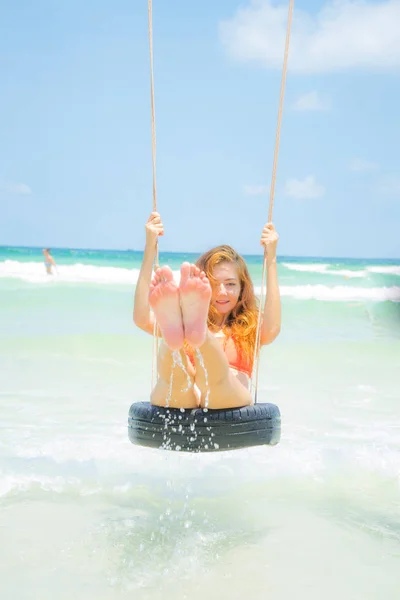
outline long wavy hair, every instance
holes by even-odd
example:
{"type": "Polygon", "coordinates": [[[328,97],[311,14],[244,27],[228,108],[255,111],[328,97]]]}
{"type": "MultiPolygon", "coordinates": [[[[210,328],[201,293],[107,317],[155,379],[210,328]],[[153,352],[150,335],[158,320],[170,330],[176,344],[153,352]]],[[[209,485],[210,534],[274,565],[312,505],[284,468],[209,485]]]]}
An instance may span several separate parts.
{"type": "MultiPolygon", "coordinates": [[[[229,245],[222,245],[211,249],[200,257],[196,263],[197,267],[204,271],[212,286],[217,283],[213,275],[214,268],[219,264],[223,262],[228,262],[236,265],[238,272],[240,287],[240,292],[237,304],[228,315],[222,330],[226,337],[232,337],[238,351],[244,354],[251,362],[253,359],[256,340],[256,335],[258,319],[258,302],[254,292],[253,284],[246,264],[243,258],[229,245]]],[[[218,311],[210,304],[208,316],[208,326],[211,331],[216,330],[218,321],[218,311]]]]}

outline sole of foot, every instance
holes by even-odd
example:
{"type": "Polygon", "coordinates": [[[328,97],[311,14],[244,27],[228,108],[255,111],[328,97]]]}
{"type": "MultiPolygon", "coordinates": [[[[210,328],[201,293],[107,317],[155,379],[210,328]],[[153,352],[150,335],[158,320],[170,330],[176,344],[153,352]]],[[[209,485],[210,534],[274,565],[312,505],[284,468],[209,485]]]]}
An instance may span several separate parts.
{"type": "Polygon", "coordinates": [[[154,312],[158,324],[165,342],[171,350],[179,350],[184,345],[184,333],[182,315],[180,304],[180,292],[178,286],[174,280],[172,271],[167,265],[155,271],[150,288],[149,298],[149,302],[154,312]]]}
{"type": "Polygon", "coordinates": [[[181,308],[183,319],[184,335],[187,341],[192,347],[197,348],[203,344],[206,338],[207,332],[207,320],[211,296],[211,286],[205,274],[198,269],[195,265],[187,263],[183,263],[181,267],[181,278],[179,288],[181,308]]]}

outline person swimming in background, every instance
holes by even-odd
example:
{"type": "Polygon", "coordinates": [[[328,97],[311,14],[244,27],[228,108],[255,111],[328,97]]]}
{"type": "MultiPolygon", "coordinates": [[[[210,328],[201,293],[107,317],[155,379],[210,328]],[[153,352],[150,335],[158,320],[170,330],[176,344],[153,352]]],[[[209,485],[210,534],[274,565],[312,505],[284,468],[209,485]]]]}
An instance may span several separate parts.
{"type": "Polygon", "coordinates": [[[53,258],[50,253],[50,248],[46,248],[42,251],[45,258],[45,265],[46,271],[48,275],[52,275],[53,273],[53,266],[56,270],[56,264],[53,258]]]}
{"type": "MultiPolygon", "coordinates": [[[[162,407],[168,405],[172,408],[197,408],[224,409],[249,405],[253,402],[249,388],[256,342],[258,315],[257,300],[245,261],[234,249],[226,245],[216,247],[202,255],[194,265],[185,262],[181,265],[179,286],[174,280],[172,271],[167,265],[160,268],[152,275],[158,236],[165,234],[160,215],[153,211],[146,224],[146,241],[143,260],[135,292],[133,318],[135,324],[144,331],[153,334],[155,317],[163,338],[158,359],[158,380],[151,394],[151,403],[162,407]]],[[[279,335],[281,324],[281,305],[277,273],[276,254],[278,235],[272,223],[267,223],[262,230],[261,245],[267,250],[267,289],[260,330],[260,346],[269,344],[279,335]]]]}

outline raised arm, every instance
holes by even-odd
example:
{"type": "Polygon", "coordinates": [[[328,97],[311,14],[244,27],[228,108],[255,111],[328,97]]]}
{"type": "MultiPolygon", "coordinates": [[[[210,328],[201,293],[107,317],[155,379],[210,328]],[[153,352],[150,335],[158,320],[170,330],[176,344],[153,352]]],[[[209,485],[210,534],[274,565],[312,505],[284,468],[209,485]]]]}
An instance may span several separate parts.
{"type": "Polygon", "coordinates": [[[272,223],[267,223],[262,231],[261,242],[267,253],[267,289],[263,313],[260,341],[260,345],[266,345],[271,343],[278,336],[281,326],[281,303],[277,272],[276,250],[279,237],[272,223]]]}
{"type": "Polygon", "coordinates": [[[164,231],[161,219],[159,213],[153,212],[150,216],[146,224],[146,241],[142,263],[136,287],[134,299],[133,318],[135,324],[141,329],[153,335],[154,325],[154,316],[150,308],[148,300],[154,261],[156,254],[157,237],[163,235],[164,231]]]}

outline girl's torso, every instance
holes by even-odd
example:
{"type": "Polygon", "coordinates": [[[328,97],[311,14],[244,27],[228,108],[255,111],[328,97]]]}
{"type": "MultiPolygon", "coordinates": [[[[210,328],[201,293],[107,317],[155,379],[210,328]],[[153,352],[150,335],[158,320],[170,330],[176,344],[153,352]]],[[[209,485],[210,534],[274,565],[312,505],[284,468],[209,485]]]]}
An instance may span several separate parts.
{"type": "Polygon", "coordinates": [[[232,337],[226,337],[224,333],[221,331],[213,335],[221,342],[221,344],[228,361],[229,365],[231,371],[243,385],[247,388],[251,377],[252,369],[251,361],[247,358],[237,345],[232,337]]]}
{"type": "MultiPolygon", "coordinates": [[[[221,331],[213,334],[220,343],[227,358],[230,369],[236,378],[248,389],[252,371],[252,360],[248,359],[235,341],[233,337],[227,336],[221,331]]],[[[191,364],[195,366],[193,349],[189,347],[185,348],[185,352],[191,364]]]]}

